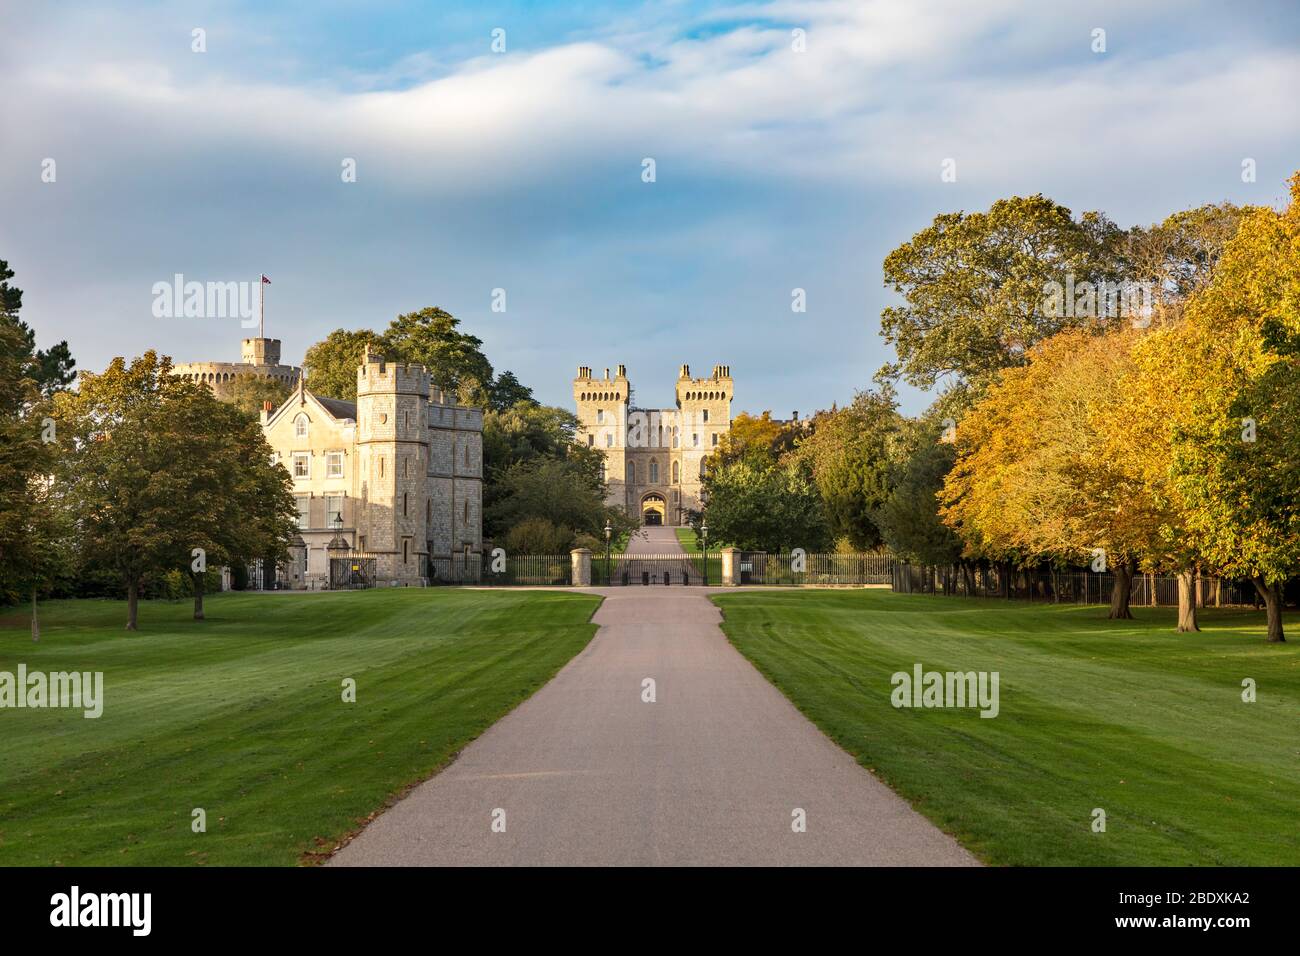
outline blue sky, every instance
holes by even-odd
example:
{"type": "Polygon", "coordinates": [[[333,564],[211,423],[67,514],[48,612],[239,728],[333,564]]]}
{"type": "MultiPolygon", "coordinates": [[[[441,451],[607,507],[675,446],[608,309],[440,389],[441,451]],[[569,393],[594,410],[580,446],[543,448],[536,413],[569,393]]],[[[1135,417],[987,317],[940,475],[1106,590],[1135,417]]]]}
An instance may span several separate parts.
{"type": "MultiPolygon", "coordinates": [[[[181,361],[238,359],[237,319],[154,319],[151,286],[178,273],[203,282],[269,277],[267,325],[293,362],[333,328],[381,328],[397,313],[440,304],[481,337],[496,368],[513,370],[546,401],[567,406],[575,367],[626,364],[643,404],[669,404],[677,366],[729,364],[737,380],[736,410],[806,411],[848,401],[892,355],[878,335],[882,257],[941,212],[986,207],[1000,196],[1043,192],[1078,212],[1099,207],[1125,226],[1209,201],[1280,203],[1285,178],[1300,165],[1300,11],[1291,3],[806,2],[802,3],[400,3],[0,4],[0,56],[7,88],[0,102],[0,255],[11,263],[41,344],[66,338],[83,369],[155,347],[181,361]],[[791,312],[791,289],[806,289],[807,313],[791,312]],[[190,52],[194,28],[206,29],[207,53],[190,52]],[[357,182],[341,181],[342,159],[356,159],[357,182]],[[1241,182],[1242,159],[1256,160],[1257,182],[1241,182]],[[657,182],[641,182],[643,158],[655,158],[657,182]],[[507,312],[490,311],[494,288],[506,289],[507,312]],[[43,159],[57,160],[57,181],[41,182],[43,159]],[[956,159],[957,182],[940,181],[944,159],[956,159]],[[1091,51],[1093,29],[1106,30],[1106,52],[1091,51]],[[493,29],[505,30],[506,52],[491,51],[493,29]],[[792,29],[805,30],[806,50],[792,50],[792,29]]],[[[904,408],[919,412],[928,398],[905,388],[904,408]]]]}

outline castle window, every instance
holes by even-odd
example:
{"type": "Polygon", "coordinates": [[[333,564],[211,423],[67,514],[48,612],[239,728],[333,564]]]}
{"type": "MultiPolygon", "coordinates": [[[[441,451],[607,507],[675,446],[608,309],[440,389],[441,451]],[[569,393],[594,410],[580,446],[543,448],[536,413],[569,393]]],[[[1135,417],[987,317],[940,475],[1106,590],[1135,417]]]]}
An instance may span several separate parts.
{"type": "Polygon", "coordinates": [[[702,421],[706,424],[709,420],[709,411],[707,408],[702,410],[702,421]]]}
{"type": "Polygon", "coordinates": [[[598,409],[596,413],[596,423],[600,424],[604,422],[604,409],[598,409]]]}
{"type": "Polygon", "coordinates": [[[658,483],[659,479],[659,466],[657,461],[653,460],[649,464],[649,482],[652,484],[658,483]]]}
{"type": "Polygon", "coordinates": [[[403,517],[408,517],[408,502],[409,496],[406,492],[403,495],[403,517]]]}
{"type": "Polygon", "coordinates": [[[410,540],[405,538],[403,540],[403,563],[405,564],[409,563],[409,548],[410,540]]]}
{"type": "Polygon", "coordinates": [[[606,435],[606,448],[613,447],[613,433],[609,431],[606,435]]]}
{"type": "Polygon", "coordinates": [[[308,438],[308,433],[309,421],[308,416],[304,413],[300,413],[294,421],[295,438],[308,438]]]}
{"type": "Polygon", "coordinates": [[[431,524],[432,520],[432,499],[426,499],[426,522],[431,524]]]}
{"type": "Polygon", "coordinates": [[[587,437],[588,447],[594,447],[594,434],[588,434],[587,437]]]}
{"type": "Polygon", "coordinates": [[[672,430],[672,446],[675,448],[679,447],[679,430],[677,426],[674,426],[672,430]]]}
{"type": "Polygon", "coordinates": [[[699,475],[701,481],[707,477],[706,463],[702,460],[700,464],[699,475]]]}
{"type": "Polygon", "coordinates": [[[672,483],[679,483],[679,463],[675,461],[672,464],[672,483]]]}
{"type": "Polygon", "coordinates": [[[293,454],[292,462],[293,464],[292,474],[295,479],[305,479],[310,477],[310,454],[305,452],[298,452],[293,454]]]}
{"type": "Polygon", "coordinates": [[[468,524],[470,517],[470,504],[468,500],[466,500],[463,505],[463,523],[468,524]]]}
{"type": "Polygon", "coordinates": [[[698,447],[699,445],[699,434],[694,432],[692,436],[693,440],[693,446],[698,447]]]}
{"type": "Polygon", "coordinates": [[[464,447],[464,464],[466,468],[470,468],[470,449],[468,443],[464,447]]]}
{"type": "Polygon", "coordinates": [[[719,438],[718,434],[714,433],[711,437],[713,438],[711,443],[713,447],[717,447],[719,438]]]}
{"type": "Polygon", "coordinates": [[[343,478],[343,451],[331,451],[326,453],[326,478],[343,478]]]}
{"type": "Polygon", "coordinates": [[[635,463],[630,461],[627,463],[626,474],[626,479],[629,484],[635,483],[635,463]]]}
{"type": "Polygon", "coordinates": [[[385,460],[383,456],[380,456],[378,460],[379,475],[380,479],[384,477],[385,467],[385,460]]]}

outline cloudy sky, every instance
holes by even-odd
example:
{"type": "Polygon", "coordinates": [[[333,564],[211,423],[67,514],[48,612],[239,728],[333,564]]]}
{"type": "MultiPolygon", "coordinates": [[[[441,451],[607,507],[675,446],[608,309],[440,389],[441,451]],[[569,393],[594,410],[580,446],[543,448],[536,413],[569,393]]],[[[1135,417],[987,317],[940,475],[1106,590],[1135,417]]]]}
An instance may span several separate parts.
{"type": "MultiPolygon", "coordinates": [[[[440,304],[481,337],[496,368],[513,370],[547,402],[568,405],[574,367],[626,365],[643,405],[669,404],[678,365],[731,364],[739,410],[807,411],[850,399],[892,355],[878,336],[882,257],[943,211],[984,208],[1001,196],[1042,192],[1077,211],[1099,207],[1125,226],[1209,201],[1280,203],[1286,177],[1300,166],[1300,10],[1294,3],[1102,2],[628,2],[300,3],[32,4],[0,0],[0,258],[9,260],[41,344],[67,338],[82,369],[155,347],[181,361],[238,359],[238,319],[153,317],[153,285],[178,273],[198,282],[270,278],[266,324],[290,363],[333,328],[381,328],[397,313],[440,304]],[[792,289],[806,289],[807,312],[791,312],[792,289]],[[955,159],[957,182],[941,182],[943,160],[955,159]],[[1256,161],[1257,182],[1241,181],[1245,158],[1256,161]],[[206,52],[192,52],[194,29],[205,30],[206,52]],[[496,288],[506,290],[506,312],[491,310],[496,288]],[[642,181],[644,159],[655,160],[655,183],[642,181]],[[55,182],[42,182],[44,160],[55,159],[55,182]],[[356,161],[356,182],[342,181],[346,159],[356,161]],[[1105,29],[1105,53],[1093,52],[1095,29],[1105,29]],[[492,50],[495,30],[504,31],[504,53],[492,50]]],[[[917,412],[927,397],[905,389],[905,408],[917,412]]]]}

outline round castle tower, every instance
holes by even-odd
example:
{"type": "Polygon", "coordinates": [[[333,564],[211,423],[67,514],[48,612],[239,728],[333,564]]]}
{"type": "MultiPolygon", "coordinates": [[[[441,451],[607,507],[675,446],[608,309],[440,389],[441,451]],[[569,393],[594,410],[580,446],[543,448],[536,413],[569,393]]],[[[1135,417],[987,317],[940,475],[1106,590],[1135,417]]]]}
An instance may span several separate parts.
{"type": "Polygon", "coordinates": [[[273,379],[289,388],[296,387],[301,375],[301,368],[280,364],[281,340],[261,338],[242,339],[240,363],[205,362],[180,363],[173,366],[172,375],[207,384],[218,399],[229,399],[231,386],[238,378],[251,375],[273,379]]]}

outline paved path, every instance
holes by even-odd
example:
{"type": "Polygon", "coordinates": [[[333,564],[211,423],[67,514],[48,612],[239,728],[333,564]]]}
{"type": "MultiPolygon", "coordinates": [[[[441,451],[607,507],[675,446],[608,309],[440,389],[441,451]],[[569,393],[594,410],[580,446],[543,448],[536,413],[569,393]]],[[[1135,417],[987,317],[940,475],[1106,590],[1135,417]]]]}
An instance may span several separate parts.
{"type": "MultiPolygon", "coordinates": [[[[636,586],[592,589],[607,596],[594,620],[602,627],[590,645],[536,694],[470,745],[455,762],[381,816],[331,860],[331,865],[855,865],[976,865],[975,860],[819,732],[728,643],[719,629],[720,614],[705,595],[715,589],[636,586]],[[806,811],[807,832],[792,832],[792,810],[806,811]],[[656,702],[642,702],[643,679],[655,680],[656,702]],[[506,832],[492,833],[492,814],[505,810],[506,832]]],[[[637,549],[664,554],[672,529],[650,529],[637,549]]]]}

